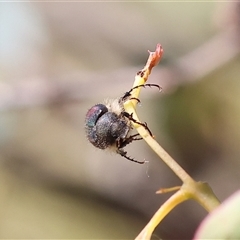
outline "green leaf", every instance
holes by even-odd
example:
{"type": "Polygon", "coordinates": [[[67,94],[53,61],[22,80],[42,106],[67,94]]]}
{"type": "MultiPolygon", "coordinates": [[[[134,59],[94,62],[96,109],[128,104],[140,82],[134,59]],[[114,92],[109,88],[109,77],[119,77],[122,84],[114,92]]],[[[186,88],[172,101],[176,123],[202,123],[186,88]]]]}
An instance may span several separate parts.
{"type": "Polygon", "coordinates": [[[224,239],[240,239],[240,191],[238,191],[235,193],[221,204],[221,205],[207,216],[203,221],[199,227],[195,235],[194,239],[219,239],[217,240],[224,239]]]}

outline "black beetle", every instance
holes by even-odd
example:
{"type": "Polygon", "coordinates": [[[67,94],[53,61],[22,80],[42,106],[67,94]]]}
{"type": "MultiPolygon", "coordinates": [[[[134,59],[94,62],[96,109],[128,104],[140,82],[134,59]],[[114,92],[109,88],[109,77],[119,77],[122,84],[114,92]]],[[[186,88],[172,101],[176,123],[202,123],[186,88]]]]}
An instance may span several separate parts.
{"type": "Polygon", "coordinates": [[[161,90],[160,86],[153,84],[145,84],[134,87],[130,90],[124,94],[121,98],[113,100],[106,100],[105,104],[97,104],[90,108],[86,114],[85,123],[85,128],[87,137],[90,142],[96,147],[100,149],[110,149],[121,155],[123,157],[131,161],[142,164],[146,161],[138,161],[128,156],[127,157],[127,152],[123,150],[124,147],[134,141],[143,139],[138,134],[131,135],[133,127],[131,121],[141,125],[145,127],[149,132],[152,135],[146,123],[142,123],[137,121],[133,119],[132,115],[126,112],[124,108],[124,102],[130,99],[133,99],[139,102],[141,101],[136,98],[131,98],[131,92],[135,89],[141,87],[152,86],[157,87],[161,90]]]}

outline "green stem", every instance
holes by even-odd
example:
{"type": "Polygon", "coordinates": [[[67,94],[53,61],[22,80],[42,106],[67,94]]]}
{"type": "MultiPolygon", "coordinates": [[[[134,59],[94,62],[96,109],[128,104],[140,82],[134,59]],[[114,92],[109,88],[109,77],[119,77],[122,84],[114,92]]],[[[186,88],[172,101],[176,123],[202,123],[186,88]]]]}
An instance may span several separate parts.
{"type": "Polygon", "coordinates": [[[145,138],[144,139],[153,150],[167,165],[182,181],[183,182],[194,182],[194,181],[187,173],[172,157],[159,145],[157,141],[150,136],[148,136],[145,138]]]}
{"type": "MultiPolygon", "coordinates": [[[[219,201],[207,183],[199,182],[194,181],[180,165],[164,150],[143,126],[136,123],[132,121],[132,124],[136,129],[141,136],[148,144],[153,150],[165,163],[181,180],[183,183],[182,187],[174,194],[162,205],[149,222],[136,239],[140,239],[145,240],[150,239],[151,235],[155,228],[170,211],[176,206],[182,202],[189,199],[194,199],[208,211],[211,211],[217,207],[220,203],[219,201]]],[[[133,88],[140,85],[145,84],[152,69],[158,62],[162,58],[163,50],[160,44],[158,44],[155,52],[150,52],[149,58],[145,66],[142,70],[137,73],[133,86],[133,88]]],[[[138,117],[136,111],[136,106],[137,102],[130,99],[124,103],[124,107],[125,111],[132,115],[132,116],[137,122],[141,122],[138,117]]],[[[131,96],[133,99],[139,98],[141,88],[137,87],[131,92],[131,96]]]]}
{"type": "Polygon", "coordinates": [[[196,201],[201,205],[209,212],[210,212],[220,205],[220,202],[212,190],[208,183],[204,182],[195,182],[193,183],[185,182],[182,187],[185,191],[188,196],[196,201]]]}
{"type": "Polygon", "coordinates": [[[149,222],[136,238],[136,240],[147,240],[151,238],[152,233],[156,227],[170,211],[174,208],[179,204],[184,201],[188,199],[186,194],[181,189],[178,191],[169,198],[158,210],[154,215],[149,222]]]}

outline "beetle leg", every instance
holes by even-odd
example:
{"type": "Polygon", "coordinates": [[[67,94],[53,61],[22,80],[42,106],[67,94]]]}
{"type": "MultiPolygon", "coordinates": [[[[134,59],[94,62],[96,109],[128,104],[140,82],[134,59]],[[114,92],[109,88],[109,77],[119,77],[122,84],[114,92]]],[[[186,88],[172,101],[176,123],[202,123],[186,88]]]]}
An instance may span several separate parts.
{"type": "Polygon", "coordinates": [[[131,121],[144,127],[149,133],[153,138],[153,135],[149,128],[148,127],[146,122],[143,123],[136,120],[131,116],[133,115],[126,112],[123,112],[122,114],[131,121]]]}
{"type": "Polygon", "coordinates": [[[143,164],[147,161],[138,161],[133,158],[132,158],[128,156],[127,157],[127,152],[122,149],[117,149],[117,153],[121,155],[123,157],[130,161],[141,164],[143,164]]]}
{"type": "MultiPolygon", "coordinates": [[[[162,88],[158,85],[156,84],[142,84],[137,86],[136,86],[132,88],[127,92],[123,95],[124,96],[120,98],[120,101],[125,102],[130,96],[131,98],[131,92],[135,89],[142,87],[155,87],[159,88],[159,90],[160,92],[162,88]]],[[[136,99],[137,101],[140,99],[134,98],[131,99],[136,99]]]]}

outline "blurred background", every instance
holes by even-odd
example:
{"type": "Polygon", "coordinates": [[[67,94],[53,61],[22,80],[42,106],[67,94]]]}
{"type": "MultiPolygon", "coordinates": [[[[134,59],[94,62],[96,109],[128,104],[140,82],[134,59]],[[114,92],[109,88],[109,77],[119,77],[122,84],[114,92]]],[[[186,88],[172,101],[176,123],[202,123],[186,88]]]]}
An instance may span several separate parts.
{"type": "MultiPolygon", "coordinates": [[[[221,201],[225,199],[239,188],[240,176],[240,150],[239,146],[240,136],[240,56],[240,4],[235,2],[220,3],[212,2],[195,3],[139,2],[97,2],[58,2],[0,3],[0,223],[0,238],[67,238],[90,239],[134,239],[155,212],[171,194],[156,195],[155,191],[161,188],[181,185],[180,181],[150,149],[144,142],[136,142],[127,147],[128,154],[138,160],[148,159],[149,164],[141,165],[133,163],[117,155],[96,149],[86,140],[84,129],[85,114],[90,107],[106,98],[117,98],[130,89],[134,80],[135,73],[143,67],[148,57],[148,50],[154,51],[157,43],[161,43],[164,49],[164,57],[158,66],[154,68],[148,83],[160,84],[164,91],[160,93],[155,89],[143,89],[141,96],[141,105],[138,109],[140,119],[147,122],[159,143],[182,165],[194,179],[208,182],[221,201]]],[[[196,203],[189,201],[180,205],[168,215],[156,230],[153,239],[191,239],[198,225],[208,213],[196,203]]]]}

